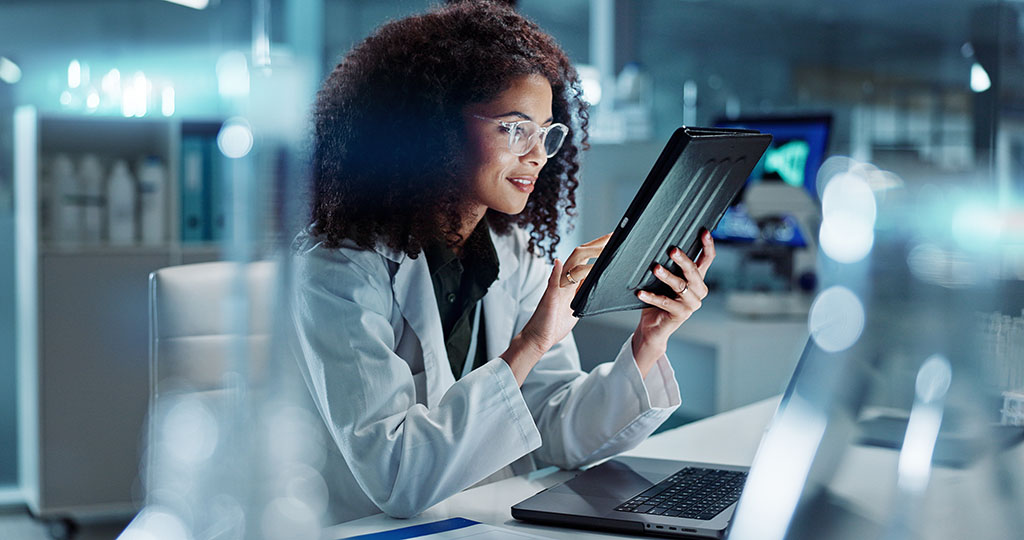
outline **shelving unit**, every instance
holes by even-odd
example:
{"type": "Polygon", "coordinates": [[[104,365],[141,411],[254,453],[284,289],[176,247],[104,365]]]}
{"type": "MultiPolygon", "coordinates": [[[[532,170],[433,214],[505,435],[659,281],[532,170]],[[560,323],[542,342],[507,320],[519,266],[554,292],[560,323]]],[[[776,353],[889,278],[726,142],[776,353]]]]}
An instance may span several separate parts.
{"type": "Polygon", "coordinates": [[[220,251],[216,244],[184,244],[180,241],[179,162],[183,123],[177,120],[39,115],[32,107],[17,108],[14,119],[15,143],[16,259],[20,483],[28,506],[36,516],[49,519],[79,518],[133,514],[142,503],[139,468],[148,402],[148,274],[160,267],[219,259],[220,251]],[[130,161],[149,154],[159,157],[167,169],[165,241],[157,245],[58,245],[47,241],[44,234],[42,182],[39,165],[42,157],[58,152],[76,155],[88,152],[130,161]]]}

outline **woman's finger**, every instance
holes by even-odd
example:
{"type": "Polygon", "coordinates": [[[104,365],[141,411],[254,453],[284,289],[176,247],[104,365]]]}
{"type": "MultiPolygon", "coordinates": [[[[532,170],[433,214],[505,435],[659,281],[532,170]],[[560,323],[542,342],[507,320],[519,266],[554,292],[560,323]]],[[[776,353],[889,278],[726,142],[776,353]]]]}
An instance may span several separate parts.
{"type": "Polygon", "coordinates": [[[595,246],[583,248],[582,246],[575,249],[565,261],[565,267],[569,269],[588,264],[588,262],[599,257],[603,246],[595,246]]]}
{"type": "MultiPolygon", "coordinates": [[[[571,273],[573,279],[576,283],[577,287],[589,273],[593,265],[586,262],[597,257],[598,257],[606,245],[612,233],[609,233],[591,241],[576,247],[566,260],[564,264],[564,268],[571,273]]],[[[563,275],[562,286],[574,284],[569,281],[566,272],[562,272],[563,275]]]]}
{"type": "Polygon", "coordinates": [[[686,304],[678,300],[646,291],[641,290],[637,292],[637,297],[643,302],[667,312],[674,318],[685,318],[689,315],[686,312],[686,304]]]}
{"type": "Polygon", "coordinates": [[[566,261],[566,267],[572,268],[568,263],[572,262],[576,264],[584,263],[590,259],[595,258],[601,254],[611,235],[610,233],[581,245],[574,249],[566,261]]]}
{"type": "Polygon", "coordinates": [[[582,264],[571,268],[568,271],[576,282],[576,288],[578,289],[589,274],[593,268],[594,264],[582,264]]]}
{"type": "Polygon", "coordinates": [[[708,295],[708,289],[703,280],[703,275],[698,268],[682,251],[677,248],[673,248],[669,250],[670,258],[682,269],[683,277],[687,283],[690,291],[694,292],[700,300],[708,295]]]}
{"type": "Polygon", "coordinates": [[[612,233],[607,233],[607,234],[585,243],[580,246],[588,246],[600,244],[602,246],[608,242],[612,233]]]}
{"type": "Polygon", "coordinates": [[[661,265],[656,263],[654,266],[654,273],[657,278],[668,286],[678,294],[689,286],[686,280],[672,273],[661,265]]]}
{"type": "Polygon", "coordinates": [[[685,306],[685,310],[691,314],[699,309],[702,305],[702,297],[697,294],[691,287],[685,290],[683,293],[678,296],[677,300],[685,306]]]}
{"type": "Polygon", "coordinates": [[[562,262],[556,258],[553,266],[551,275],[549,277],[548,284],[548,288],[565,286],[567,282],[566,276],[564,274],[562,262]]]}
{"type": "Polygon", "coordinates": [[[698,257],[697,266],[702,278],[706,276],[708,270],[716,255],[716,251],[713,239],[710,231],[705,230],[702,234],[702,241],[703,247],[701,255],[698,257]]]}
{"type": "Polygon", "coordinates": [[[573,251],[567,259],[566,263],[573,261],[577,264],[585,263],[587,261],[592,258],[596,258],[603,251],[604,245],[596,245],[594,246],[580,246],[573,250],[573,251]]]}
{"type": "Polygon", "coordinates": [[[575,258],[580,259],[580,262],[584,262],[588,259],[599,255],[607,244],[606,240],[605,242],[590,244],[585,244],[575,248],[568,258],[567,261],[575,258]]]}

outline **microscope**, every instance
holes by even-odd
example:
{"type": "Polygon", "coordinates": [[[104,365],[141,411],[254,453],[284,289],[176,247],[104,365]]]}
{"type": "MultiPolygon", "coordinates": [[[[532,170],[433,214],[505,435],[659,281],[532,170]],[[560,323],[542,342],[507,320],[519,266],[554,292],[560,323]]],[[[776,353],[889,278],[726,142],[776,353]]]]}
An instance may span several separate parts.
{"type": "Polygon", "coordinates": [[[820,226],[821,214],[819,205],[805,189],[782,182],[761,181],[750,184],[744,191],[743,203],[749,217],[757,224],[759,239],[745,247],[739,264],[741,270],[752,265],[768,263],[776,280],[781,286],[763,290],[734,290],[727,293],[726,306],[731,313],[753,317],[774,316],[807,316],[816,282],[817,233],[820,226]],[[793,245],[798,236],[803,239],[804,246],[793,245]]]}

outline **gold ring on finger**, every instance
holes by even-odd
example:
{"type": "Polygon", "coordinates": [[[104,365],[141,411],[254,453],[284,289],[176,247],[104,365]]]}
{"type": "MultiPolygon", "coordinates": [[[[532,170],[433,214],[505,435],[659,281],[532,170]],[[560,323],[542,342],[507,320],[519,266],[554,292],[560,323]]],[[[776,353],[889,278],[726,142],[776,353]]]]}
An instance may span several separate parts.
{"type": "Polygon", "coordinates": [[[567,270],[565,275],[568,281],[572,284],[576,284],[579,282],[571,275],[571,270],[567,270]]]}

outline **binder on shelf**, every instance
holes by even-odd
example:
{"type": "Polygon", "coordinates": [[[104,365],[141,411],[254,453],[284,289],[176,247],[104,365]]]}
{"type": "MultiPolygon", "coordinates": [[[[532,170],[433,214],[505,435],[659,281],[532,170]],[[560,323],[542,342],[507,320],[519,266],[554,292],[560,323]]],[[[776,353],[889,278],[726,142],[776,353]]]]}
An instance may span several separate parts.
{"type": "Polygon", "coordinates": [[[197,136],[183,136],[181,146],[181,181],[180,185],[181,231],[181,243],[197,243],[205,241],[208,237],[207,212],[205,206],[207,183],[207,149],[202,138],[197,136]]]}
{"type": "Polygon", "coordinates": [[[209,240],[216,242],[222,241],[225,236],[228,212],[228,197],[225,176],[224,158],[218,148],[216,138],[208,138],[207,145],[209,161],[208,204],[208,212],[209,240]]]}

